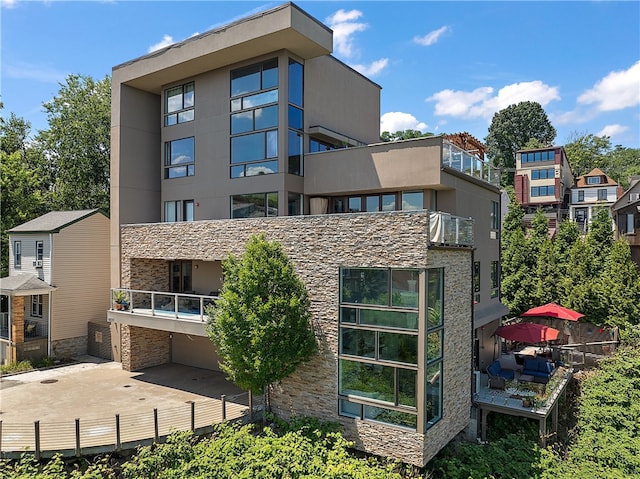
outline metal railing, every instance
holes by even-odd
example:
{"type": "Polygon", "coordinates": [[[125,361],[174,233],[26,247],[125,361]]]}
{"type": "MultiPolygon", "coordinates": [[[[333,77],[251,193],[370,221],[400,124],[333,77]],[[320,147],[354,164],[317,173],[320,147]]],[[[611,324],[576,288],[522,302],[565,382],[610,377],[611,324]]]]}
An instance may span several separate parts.
{"type": "Polygon", "coordinates": [[[195,402],[191,401],[180,407],[161,409],[155,408],[144,414],[116,414],[114,417],[84,420],[78,417],[74,421],[45,423],[37,420],[28,424],[13,424],[0,421],[0,457],[9,458],[16,458],[25,452],[33,453],[38,459],[59,454],[68,457],[129,450],[141,445],[160,441],[173,432],[190,430],[198,434],[203,434],[211,431],[214,424],[226,421],[251,422],[261,410],[262,406],[260,397],[257,402],[248,391],[234,396],[221,395],[221,399],[209,399],[195,402]]]}
{"type": "Polygon", "coordinates": [[[454,216],[448,213],[440,212],[429,212],[429,241],[432,245],[455,246],[460,246],[473,247],[473,219],[454,216]]]}
{"type": "Polygon", "coordinates": [[[175,319],[184,319],[202,322],[206,321],[206,307],[216,302],[218,296],[152,291],[117,288],[111,288],[112,303],[111,310],[119,310],[139,314],[154,316],[171,317],[175,319]],[[117,293],[121,293],[124,298],[117,302],[117,293]]]}

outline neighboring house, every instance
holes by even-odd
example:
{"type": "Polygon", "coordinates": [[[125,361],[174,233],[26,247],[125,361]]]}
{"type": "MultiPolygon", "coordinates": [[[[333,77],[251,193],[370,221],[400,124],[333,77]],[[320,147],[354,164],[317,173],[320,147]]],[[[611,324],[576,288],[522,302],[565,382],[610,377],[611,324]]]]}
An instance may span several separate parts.
{"type": "Polygon", "coordinates": [[[119,339],[114,350],[124,369],[135,370],[170,362],[217,370],[219,358],[207,335],[205,309],[223,286],[222,262],[229,254],[240,255],[251,234],[263,232],[269,240],[279,240],[309,290],[314,327],[320,346],[319,353],[276,387],[271,399],[272,409],[282,417],[309,416],[340,422],[357,448],[422,466],[470,423],[473,370],[486,368],[495,357],[493,333],[508,310],[500,303],[499,280],[500,203],[499,174],[475,152],[467,152],[441,136],[380,143],[380,87],[330,55],[333,42],[332,31],[290,2],[115,67],[112,76],[111,220],[111,292],[124,291],[127,304],[112,307],[106,314],[119,339]]]}
{"type": "MultiPolygon", "coordinates": [[[[47,356],[63,359],[88,353],[89,322],[97,322],[108,334],[109,329],[104,317],[104,310],[109,307],[109,219],[97,209],[92,210],[51,212],[9,230],[9,276],[0,280],[0,293],[2,297],[2,307],[0,327],[0,361],[5,362],[27,359],[37,360],[47,356]]],[[[107,333],[104,340],[107,344],[104,356],[110,357],[109,337],[107,333]]],[[[100,339],[100,334],[94,334],[91,340],[100,339]]],[[[99,355],[99,348],[93,353],[99,355]]],[[[98,327],[95,332],[103,332],[98,327]]]]}
{"type": "Polygon", "coordinates": [[[571,201],[569,207],[569,218],[577,223],[581,232],[586,233],[588,229],[588,225],[599,209],[606,208],[607,212],[611,215],[610,208],[615,202],[619,196],[620,190],[618,183],[616,182],[599,169],[596,168],[587,174],[577,178],[575,187],[571,188],[571,201]]]}
{"type": "Polygon", "coordinates": [[[532,219],[538,209],[542,209],[549,221],[550,235],[554,234],[560,222],[568,217],[569,213],[570,189],[573,185],[573,178],[564,147],[560,146],[553,146],[544,148],[527,150],[521,150],[516,153],[516,171],[514,181],[515,193],[519,203],[523,206],[525,213],[524,222],[529,226],[532,219]]]}
{"type": "Polygon", "coordinates": [[[632,258],[637,263],[640,269],[640,177],[630,177],[630,186],[611,207],[615,223],[615,234],[616,238],[625,238],[630,245],[632,258]]]}

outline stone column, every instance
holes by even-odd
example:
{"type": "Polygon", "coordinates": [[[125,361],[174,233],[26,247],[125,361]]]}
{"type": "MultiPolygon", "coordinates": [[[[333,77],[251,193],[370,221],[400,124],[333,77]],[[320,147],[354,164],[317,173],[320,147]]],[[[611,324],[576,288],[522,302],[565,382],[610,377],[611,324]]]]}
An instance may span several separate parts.
{"type": "Polygon", "coordinates": [[[25,307],[24,296],[10,296],[11,306],[10,310],[11,312],[11,330],[12,328],[11,337],[13,343],[24,343],[24,331],[25,307]]]}

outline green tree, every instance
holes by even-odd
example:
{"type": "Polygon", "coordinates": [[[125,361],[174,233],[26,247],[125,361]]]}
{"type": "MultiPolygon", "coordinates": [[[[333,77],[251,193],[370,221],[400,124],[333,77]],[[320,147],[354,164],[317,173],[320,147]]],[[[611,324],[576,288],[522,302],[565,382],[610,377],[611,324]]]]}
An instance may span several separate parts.
{"type": "Polygon", "coordinates": [[[208,308],[210,338],[215,344],[222,359],[221,368],[235,384],[258,394],[264,393],[268,409],[269,390],[268,386],[288,376],[303,362],[311,357],[318,348],[311,324],[310,303],[305,285],[296,275],[293,265],[277,242],[268,242],[262,234],[251,237],[241,258],[230,256],[223,262],[224,284],[220,297],[215,305],[208,308]]]}
{"type": "Polygon", "coordinates": [[[556,130],[551,124],[542,106],[536,102],[526,101],[511,105],[506,108],[495,113],[488,130],[488,135],[485,139],[488,149],[488,156],[495,165],[503,169],[502,185],[512,185],[514,180],[516,151],[523,149],[533,138],[545,146],[552,144],[556,136],[556,130]]]}
{"type": "Polygon", "coordinates": [[[556,251],[551,238],[547,236],[543,241],[537,255],[537,262],[535,272],[535,281],[536,285],[535,292],[535,300],[538,305],[560,301],[559,284],[560,278],[557,265],[556,251]]]}
{"type": "Polygon", "coordinates": [[[502,230],[501,253],[501,296],[503,301],[510,309],[511,315],[517,315],[529,309],[532,301],[531,295],[534,285],[530,271],[530,257],[525,234],[524,221],[524,210],[517,200],[513,187],[508,187],[507,192],[510,199],[502,230]]]}
{"type": "Polygon", "coordinates": [[[601,271],[605,260],[611,249],[613,242],[613,230],[612,221],[606,208],[599,208],[590,220],[588,232],[586,236],[586,241],[590,244],[593,255],[593,267],[597,272],[601,271]]]}
{"type": "Polygon", "coordinates": [[[575,221],[565,220],[560,223],[554,239],[553,244],[555,250],[556,266],[559,278],[563,278],[566,274],[569,261],[569,257],[572,246],[577,241],[580,236],[580,232],[575,221]]]}
{"type": "Polygon", "coordinates": [[[614,242],[604,263],[604,267],[599,279],[600,289],[603,293],[603,298],[606,303],[607,315],[606,324],[613,326],[627,327],[636,324],[640,324],[640,276],[637,268],[631,257],[630,247],[626,240],[619,239],[614,242]]]}
{"type": "Polygon", "coordinates": [[[400,130],[393,133],[386,131],[382,132],[381,136],[381,140],[385,142],[389,142],[409,139],[422,137],[433,136],[434,134],[430,132],[423,132],[419,130],[407,129],[409,130],[400,130]]]}
{"type": "Polygon", "coordinates": [[[111,93],[109,76],[99,81],[95,81],[89,76],[69,75],[56,96],[50,101],[43,104],[48,120],[48,129],[40,132],[36,138],[37,143],[49,162],[49,170],[52,187],[52,209],[61,210],[99,208],[109,211],[110,124],[111,93]]]}
{"type": "Polygon", "coordinates": [[[36,153],[27,143],[30,130],[30,124],[12,113],[7,121],[0,117],[0,192],[1,196],[0,207],[0,224],[1,232],[0,247],[1,253],[0,268],[2,276],[7,276],[9,267],[8,248],[8,230],[34,218],[46,212],[47,206],[47,185],[43,180],[41,169],[36,153]]]}

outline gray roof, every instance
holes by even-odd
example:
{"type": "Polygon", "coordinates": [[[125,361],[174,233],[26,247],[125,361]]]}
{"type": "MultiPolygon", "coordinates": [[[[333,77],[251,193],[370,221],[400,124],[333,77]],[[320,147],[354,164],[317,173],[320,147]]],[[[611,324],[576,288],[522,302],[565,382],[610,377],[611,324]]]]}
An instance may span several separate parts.
{"type": "Polygon", "coordinates": [[[25,273],[21,273],[16,275],[2,278],[0,278],[0,294],[12,296],[19,296],[35,294],[43,294],[58,289],[52,286],[51,286],[33,274],[25,273]]]}
{"type": "Polygon", "coordinates": [[[640,180],[639,180],[632,183],[630,187],[625,191],[611,207],[612,211],[616,211],[629,206],[636,204],[640,205],[640,197],[636,200],[631,201],[631,193],[635,193],[640,194],[640,180]]]}
{"type": "Polygon", "coordinates": [[[65,211],[55,211],[47,213],[39,217],[8,230],[11,233],[38,232],[57,232],[65,227],[101,211],[98,209],[89,209],[87,210],[65,211]]]}

